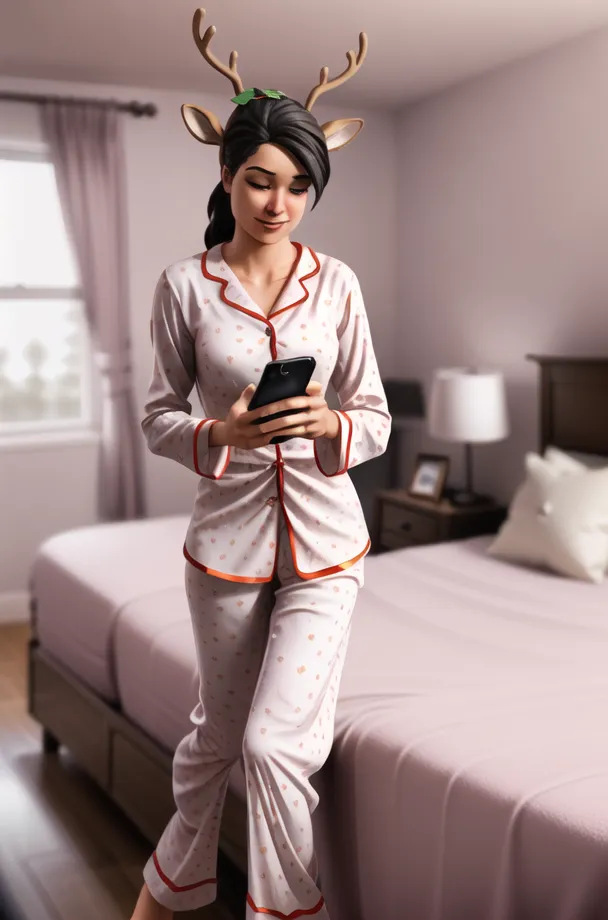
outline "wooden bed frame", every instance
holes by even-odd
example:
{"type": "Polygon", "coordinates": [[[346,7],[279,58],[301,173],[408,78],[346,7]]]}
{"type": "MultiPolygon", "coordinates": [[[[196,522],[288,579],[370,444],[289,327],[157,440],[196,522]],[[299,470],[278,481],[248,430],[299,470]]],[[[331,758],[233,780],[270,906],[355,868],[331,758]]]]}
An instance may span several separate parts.
{"type": "MultiPolygon", "coordinates": [[[[128,816],[151,843],[155,844],[174,810],[171,780],[172,752],[162,747],[123,715],[119,707],[100,698],[67,670],[47,656],[36,635],[36,599],[31,597],[32,637],[29,646],[28,710],[43,725],[43,749],[52,754],[63,743],[78,761],[128,816]]],[[[529,355],[528,359],[537,362],[540,372],[539,401],[540,405],[539,450],[550,444],[569,450],[608,456],[608,414],[604,406],[608,393],[608,358],[581,358],[529,355]]],[[[219,848],[244,877],[247,871],[246,812],[244,803],[229,791],[224,811],[219,848]]]]}
{"type": "Polygon", "coordinates": [[[608,456],[608,414],[605,406],[608,393],[608,358],[596,357],[581,358],[535,355],[527,355],[528,359],[538,363],[540,370],[540,384],[539,391],[540,403],[539,448],[541,453],[549,444],[567,451],[608,456]]]}

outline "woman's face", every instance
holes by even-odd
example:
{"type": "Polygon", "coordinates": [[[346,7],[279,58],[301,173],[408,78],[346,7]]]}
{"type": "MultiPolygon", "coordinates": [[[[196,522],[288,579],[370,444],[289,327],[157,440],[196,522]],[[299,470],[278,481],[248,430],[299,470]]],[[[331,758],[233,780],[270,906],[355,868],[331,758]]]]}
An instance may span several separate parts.
{"type": "Polygon", "coordinates": [[[233,178],[225,165],[222,170],[222,180],[225,190],[231,194],[231,207],[236,223],[249,235],[262,243],[274,243],[292,233],[298,225],[305,211],[311,180],[304,167],[285,150],[277,145],[268,143],[262,145],[254,155],[241,165],[233,178]]]}

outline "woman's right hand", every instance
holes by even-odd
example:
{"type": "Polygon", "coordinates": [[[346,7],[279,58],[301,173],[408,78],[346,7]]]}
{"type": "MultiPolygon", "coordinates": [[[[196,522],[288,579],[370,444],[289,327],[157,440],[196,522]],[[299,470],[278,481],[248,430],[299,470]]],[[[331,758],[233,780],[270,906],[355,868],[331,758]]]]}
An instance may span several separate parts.
{"type": "Polygon", "coordinates": [[[231,407],[224,422],[220,421],[211,427],[211,446],[227,445],[232,447],[250,450],[268,445],[278,432],[260,433],[259,422],[252,422],[250,417],[253,413],[247,409],[256,388],[255,384],[249,384],[243,391],[231,407]]]}

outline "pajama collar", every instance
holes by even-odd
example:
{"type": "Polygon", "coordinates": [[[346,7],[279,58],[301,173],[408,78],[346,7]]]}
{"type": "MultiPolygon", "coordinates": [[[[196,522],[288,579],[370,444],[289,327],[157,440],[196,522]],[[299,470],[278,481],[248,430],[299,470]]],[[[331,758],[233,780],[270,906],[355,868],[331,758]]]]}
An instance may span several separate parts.
{"type": "MultiPolygon", "coordinates": [[[[222,253],[222,244],[218,244],[202,254],[201,265],[203,276],[221,286],[220,295],[223,301],[228,305],[266,320],[264,313],[252,299],[223,258],[222,253]]],[[[291,242],[297,254],[297,263],[287,284],[269,317],[274,317],[278,314],[304,303],[309,297],[308,281],[320,272],[320,265],[318,257],[312,249],[297,242],[291,242]]]]}

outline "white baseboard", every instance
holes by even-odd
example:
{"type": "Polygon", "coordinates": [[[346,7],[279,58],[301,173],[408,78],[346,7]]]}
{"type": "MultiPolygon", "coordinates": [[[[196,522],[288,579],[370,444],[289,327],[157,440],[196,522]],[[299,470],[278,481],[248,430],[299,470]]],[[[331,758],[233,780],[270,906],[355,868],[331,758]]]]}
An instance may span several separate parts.
{"type": "Polygon", "coordinates": [[[24,590],[23,592],[12,592],[0,593],[0,624],[27,622],[30,618],[29,607],[29,594],[24,590]]]}

